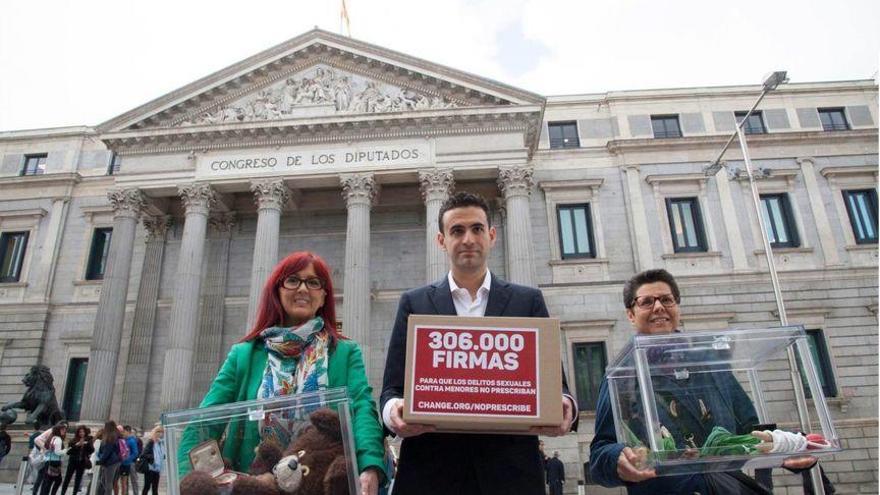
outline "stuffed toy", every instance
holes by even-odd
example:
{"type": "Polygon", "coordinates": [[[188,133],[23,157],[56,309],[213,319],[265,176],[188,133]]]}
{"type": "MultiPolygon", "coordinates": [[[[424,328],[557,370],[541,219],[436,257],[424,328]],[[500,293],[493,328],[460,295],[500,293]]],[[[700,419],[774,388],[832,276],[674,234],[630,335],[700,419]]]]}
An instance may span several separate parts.
{"type": "Polygon", "coordinates": [[[180,495],[220,495],[227,493],[234,495],[349,495],[347,468],[342,441],[338,413],[328,409],[319,409],[310,415],[310,424],[285,450],[273,441],[262,442],[257,448],[255,457],[248,474],[240,474],[231,485],[231,489],[224,489],[209,473],[194,471],[183,478],[180,484],[180,495]]]}

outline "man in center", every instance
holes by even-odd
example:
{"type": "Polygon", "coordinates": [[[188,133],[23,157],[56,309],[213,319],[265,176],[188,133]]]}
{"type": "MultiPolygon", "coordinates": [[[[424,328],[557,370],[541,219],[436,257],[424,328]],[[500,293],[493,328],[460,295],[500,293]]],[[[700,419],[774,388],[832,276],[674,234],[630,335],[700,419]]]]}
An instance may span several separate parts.
{"type": "Polygon", "coordinates": [[[436,241],[451,261],[449,273],[439,281],[404,293],[401,297],[388,351],[380,400],[384,424],[392,433],[403,438],[394,488],[394,495],[420,494],[493,495],[544,495],[543,462],[536,435],[559,436],[576,428],[577,409],[563,378],[563,420],[559,426],[533,428],[529,435],[438,433],[429,425],[408,424],[403,420],[406,343],[409,314],[465,316],[548,317],[548,312],[540,290],[506,282],[488,271],[488,258],[496,239],[496,230],[490,223],[488,205],[482,197],[462,191],[450,197],[440,208],[436,241]]]}

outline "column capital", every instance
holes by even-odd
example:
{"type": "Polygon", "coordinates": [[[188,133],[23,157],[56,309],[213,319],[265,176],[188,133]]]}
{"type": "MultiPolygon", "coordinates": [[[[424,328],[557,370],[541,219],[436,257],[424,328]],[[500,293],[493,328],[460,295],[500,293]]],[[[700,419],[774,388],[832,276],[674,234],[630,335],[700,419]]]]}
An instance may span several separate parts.
{"type": "Polygon", "coordinates": [[[127,217],[137,219],[143,210],[145,204],[145,200],[142,191],[136,188],[129,189],[115,189],[107,192],[108,199],[111,204],[114,211],[114,217],[127,217]]]}
{"type": "Polygon", "coordinates": [[[281,179],[264,179],[252,181],[250,189],[254,194],[256,206],[260,209],[276,209],[280,210],[289,200],[291,196],[291,192],[281,179]]]}
{"type": "Polygon", "coordinates": [[[796,162],[800,165],[803,166],[805,163],[809,165],[814,165],[815,163],[815,158],[813,157],[808,156],[806,157],[800,157],[796,158],[796,162]]]}
{"type": "Polygon", "coordinates": [[[214,231],[221,234],[230,233],[238,221],[234,212],[228,212],[215,215],[210,215],[208,218],[208,226],[214,231]]]}
{"type": "Polygon", "coordinates": [[[187,185],[179,186],[178,190],[185,207],[186,214],[193,213],[207,215],[216,202],[216,194],[209,184],[201,183],[193,183],[187,185]]]}
{"type": "Polygon", "coordinates": [[[419,171],[419,179],[422,196],[425,201],[436,200],[445,201],[451,193],[454,188],[454,177],[451,169],[430,169],[419,171]]]}
{"type": "Polygon", "coordinates": [[[517,167],[501,167],[498,171],[498,184],[505,198],[505,199],[517,196],[529,196],[533,185],[533,177],[534,168],[527,166],[521,166],[517,167]]]}
{"type": "Polygon", "coordinates": [[[147,242],[164,239],[168,231],[173,224],[173,220],[171,216],[167,215],[162,215],[158,216],[143,216],[143,224],[147,231],[147,242]]]}
{"type": "Polygon", "coordinates": [[[340,183],[343,189],[342,194],[347,206],[358,204],[372,205],[378,196],[379,186],[372,173],[365,173],[361,174],[346,174],[340,175],[340,183]]]}

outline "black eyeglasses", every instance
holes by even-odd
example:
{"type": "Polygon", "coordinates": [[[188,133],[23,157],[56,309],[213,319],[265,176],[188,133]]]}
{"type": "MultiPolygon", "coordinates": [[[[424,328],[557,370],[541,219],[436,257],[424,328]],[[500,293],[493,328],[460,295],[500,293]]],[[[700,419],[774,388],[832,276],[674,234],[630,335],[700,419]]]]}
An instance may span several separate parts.
{"type": "Polygon", "coordinates": [[[308,289],[315,290],[319,290],[324,288],[324,283],[320,278],[312,277],[305,279],[301,279],[296,276],[289,276],[282,281],[282,287],[289,290],[297,290],[304,283],[308,289]]]}
{"type": "Polygon", "coordinates": [[[635,300],[634,305],[642,309],[650,309],[654,307],[656,301],[660,301],[661,305],[668,308],[676,305],[677,303],[676,298],[671,294],[665,294],[660,296],[649,296],[651,295],[637,297],[635,300]]]}

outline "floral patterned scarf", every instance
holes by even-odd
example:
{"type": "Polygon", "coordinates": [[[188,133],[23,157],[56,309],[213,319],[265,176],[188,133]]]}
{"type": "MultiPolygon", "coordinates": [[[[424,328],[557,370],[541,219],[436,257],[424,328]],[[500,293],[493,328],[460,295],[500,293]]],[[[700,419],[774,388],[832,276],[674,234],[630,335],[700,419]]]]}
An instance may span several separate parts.
{"type": "Polygon", "coordinates": [[[320,317],[316,317],[297,327],[270,327],[259,333],[268,352],[267,367],[256,398],[262,399],[319,390],[327,387],[327,335],[324,331],[324,320],[320,317]]]}
{"type": "MultiPolygon", "coordinates": [[[[257,394],[258,400],[326,389],[328,385],[328,348],[329,338],[324,329],[324,320],[320,317],[316,317],[297,327],[270,327],[260,333],[268,353],[267,366],[257,394]]],[[[297,409],[292,416],[269,414],[260,423],[261,439],[274,439],[282,445],[287,445],[302,421],[303,415],[307,416],[310,411],[297,409]]]]}

